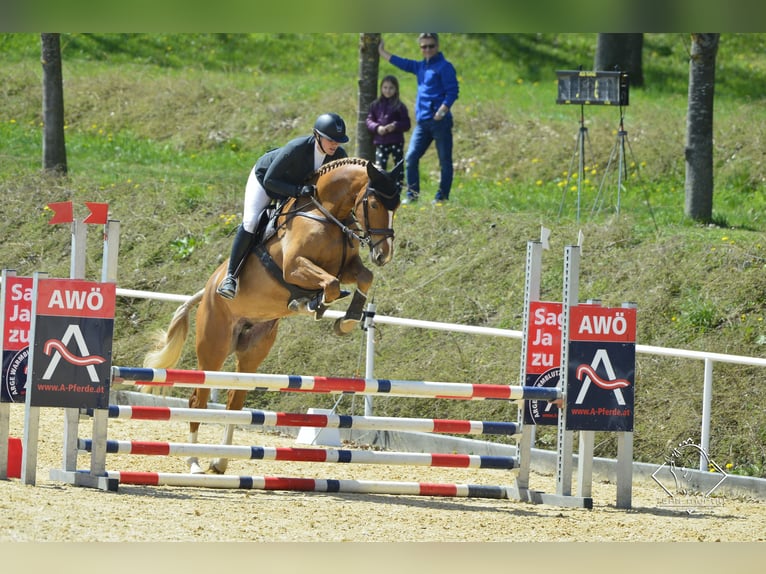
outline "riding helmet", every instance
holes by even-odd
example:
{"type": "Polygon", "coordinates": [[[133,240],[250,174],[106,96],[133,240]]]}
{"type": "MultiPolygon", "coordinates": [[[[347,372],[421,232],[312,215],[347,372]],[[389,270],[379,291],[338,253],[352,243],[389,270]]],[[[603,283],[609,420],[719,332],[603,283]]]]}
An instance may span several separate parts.
{"type": "Polygon", "coordinates": [[[345,143],[350,140],[346,134],[346,128],[344,120],[337,113],[324,113],[319,116],[316,121],[314,126],[314,130],[324,137],[338,143],[345,143]]]}

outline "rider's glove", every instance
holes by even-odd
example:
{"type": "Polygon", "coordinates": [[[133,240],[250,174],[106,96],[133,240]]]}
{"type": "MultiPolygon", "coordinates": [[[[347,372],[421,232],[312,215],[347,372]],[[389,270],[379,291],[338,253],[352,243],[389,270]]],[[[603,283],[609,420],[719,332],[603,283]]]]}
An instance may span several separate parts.
{"type": "Polygon", "coordinates": [[[308,197],[314,195],[316,188],[314,185],[304,185],[299,191],[297,197],[308,197]]]}

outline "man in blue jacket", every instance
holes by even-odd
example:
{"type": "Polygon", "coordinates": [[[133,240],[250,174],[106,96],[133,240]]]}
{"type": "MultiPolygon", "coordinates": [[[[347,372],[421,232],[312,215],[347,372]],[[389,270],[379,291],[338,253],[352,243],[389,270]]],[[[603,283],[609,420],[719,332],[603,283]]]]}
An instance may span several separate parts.
{"type": "Polygon", "coordinates": [[[417,93],[415,106],[416,126],[411,137],[406,157],[407,196],[402,203],[411,203],[417,201],[420,192],[419,169],[419,161],[433,140],[437,151],[440,165],[440,184],[433,203],[439,203],[449,200],[453,177],[452,153],[453,145],[452,129],[453,121],[451,109],[458,97],[459,89],[456,70],[439,49],[438,33],[423,33],[418,36],[419,45],[424,57],[421,61],[406,59],[392,54],[386,50],[382,38],[379,44],[379,55],[397,68],[415,75],[417,79],[417,93]]]}

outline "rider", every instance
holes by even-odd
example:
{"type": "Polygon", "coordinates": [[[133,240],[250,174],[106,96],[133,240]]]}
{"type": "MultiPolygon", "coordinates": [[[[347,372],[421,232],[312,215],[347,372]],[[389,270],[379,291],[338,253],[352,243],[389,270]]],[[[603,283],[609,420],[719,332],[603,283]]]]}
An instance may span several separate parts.
{"type": "Polygon", "coordinates": [[[337,113],[323,113],[316,119],[312,135],[300,137],[292,140],[282,147],[271,150],[259,158],[250,173],[246,186],[243,221],[237,229],[230,256],[227,275],[217,288],[217,293],[227,299],[233,299],[237,291],[238,278],[244,263],[255,242],[255,231],[263,212],[273,200],[281,200],[290,197],[306,197],[314,194],[316,186],[303,184],[309,177],[324,164],[348,156],[341,144],[349,141],[344,120],[337,113]]]}

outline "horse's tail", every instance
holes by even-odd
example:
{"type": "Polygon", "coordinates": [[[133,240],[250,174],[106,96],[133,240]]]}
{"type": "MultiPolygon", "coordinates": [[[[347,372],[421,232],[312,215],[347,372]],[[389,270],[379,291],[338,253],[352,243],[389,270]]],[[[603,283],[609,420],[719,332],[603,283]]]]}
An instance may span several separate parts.
{"type": "MultiPolygon", "coordinates": [[[[180,359],[190,326],[190,321],[189,317],[191,309],[201,301],[205,289],[199,291],[184,303],[177,308],[166,332],[159,329],[154,336],[156,348],[148,353],[144,359],[143,366],[148,368],[167,369],[174,368],[180,359]]],[[[167,387],[152,385],[140,386],[141,392],[164,393],[167,387]]]]}

